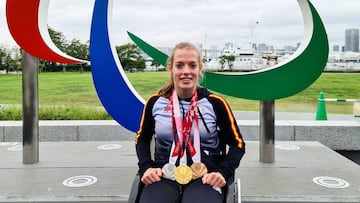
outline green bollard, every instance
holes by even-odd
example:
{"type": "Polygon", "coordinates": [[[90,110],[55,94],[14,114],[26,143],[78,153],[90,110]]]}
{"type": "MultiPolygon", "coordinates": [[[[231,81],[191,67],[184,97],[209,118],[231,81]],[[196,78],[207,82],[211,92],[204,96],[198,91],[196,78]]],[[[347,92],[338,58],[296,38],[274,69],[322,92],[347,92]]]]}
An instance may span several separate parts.
{"type": "Polygon", "coordinates": [[[316,120],[327,120],[326,104],[324,100],[325,99],[323,91],[322,93],[321,91],[319,96],[318,103],[316,116],[316,120]]]}

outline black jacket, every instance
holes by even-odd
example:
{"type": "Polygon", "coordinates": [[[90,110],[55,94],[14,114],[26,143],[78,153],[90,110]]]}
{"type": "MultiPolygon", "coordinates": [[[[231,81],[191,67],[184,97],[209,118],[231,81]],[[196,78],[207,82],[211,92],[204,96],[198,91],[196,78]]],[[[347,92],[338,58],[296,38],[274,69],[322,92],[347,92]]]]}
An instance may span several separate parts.
{"type": "MultiPolygon", "coordinates": [[[[233,175],[235,170],[239,165],[241,159],[245,152],[245,144],[240,132],[237,124],[230,107],[224,99],[218,95],[212,94],[205,88],[198,88],[198,111],[201,149],[201,160],[207,167],[209,172],[216,171],[221,173],[227,181],[233,175]]],[[[161,167],[168,162],[173,139],[172,120],[171,108],[169,104],[169,99],[156,95],[152,95],[148,100],[144,108],[139,130],[136,137],[136,150],[139,161],[139,172],[141,176],[150,167],[161,167]],[[150,142],[155,135],[155,160],[151,160],[150,147],[150,142]]],[[[190,101],[188,100],[179,100],[180,106],[183,113],[187,111],[190,101]]],[[[188,158],[188,165],[192,165],[192,159],[188,158]]]]}

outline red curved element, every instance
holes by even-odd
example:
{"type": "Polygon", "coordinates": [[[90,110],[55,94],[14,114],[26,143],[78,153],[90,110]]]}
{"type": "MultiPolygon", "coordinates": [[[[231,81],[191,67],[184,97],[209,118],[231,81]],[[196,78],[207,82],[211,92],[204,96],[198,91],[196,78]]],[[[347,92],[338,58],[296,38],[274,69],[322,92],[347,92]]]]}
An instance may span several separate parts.
{"type": "MultiPolygon", "coordinates": [[[[41,0],[27,0],[23,1],[15,0],[7,0],[6,5],[6,14],[8,26],[11,34],[14,39],[19,46],[24,50],[35,57],[48,61],[61,63],[68,64],[75,64],[82,63],[86,62],[86,61],[69,56],[62,52],[54,45],[49,36],[46,20],[47,16],[47,8],[43,11],[40,7],[43,2],[40,3],[41,0]],[[40,20],[45,23],[40,24],[40,20]],[[44,39],[48,37],[50,39],[44,39]]],[[[49,2],[45,0],[45,4],[47,7],[49,2]]]]}

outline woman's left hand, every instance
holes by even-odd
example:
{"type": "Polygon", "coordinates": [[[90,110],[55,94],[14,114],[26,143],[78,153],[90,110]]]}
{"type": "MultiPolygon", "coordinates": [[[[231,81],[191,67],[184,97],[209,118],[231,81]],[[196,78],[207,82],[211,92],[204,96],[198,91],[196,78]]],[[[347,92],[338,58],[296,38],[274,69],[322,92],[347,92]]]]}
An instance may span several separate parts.
{"type": "Polygon", "coordinates": [[[220,187],[220,188],[225,186],[226,185],[226,181],[224,177],[223,177],[221,173],[217,172],[210,172],[212,173],[205,174],[202,179],[203,184],[208,184],[212,186],[220,187]]]}

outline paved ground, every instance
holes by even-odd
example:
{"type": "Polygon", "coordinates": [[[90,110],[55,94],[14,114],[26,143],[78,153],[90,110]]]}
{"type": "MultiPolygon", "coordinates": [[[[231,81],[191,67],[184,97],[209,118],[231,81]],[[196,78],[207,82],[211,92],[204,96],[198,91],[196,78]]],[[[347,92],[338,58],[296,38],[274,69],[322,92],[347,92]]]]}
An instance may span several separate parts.
{"type": "MultiPolygon", "coordinates": [[[[126,202],[129,194],[131,185],[137,169],[133,142],[126,141],[122,142],[52,142],[40,143],[40,162],[35,164],[22,164],[22,151],[16,151],[18,143],[2,143],[0,147],[1,162],[0,167],[0,202],[114,202],[126,202]],[[80,186],[96,177],[97,181],[93,184],[85,187],[67,187],[62,184],[66,179],[84,175],[90,176],[71,181],[66,181],[74,186],[80,186]],[[100,145],[106,150],[99,150],[100,145]],[[112,150],[108,149],[112,146],[116,147],[112,150]]],[[[258,142],[247,142],[247,152],[236,174],[236,178],[241,178],[241,195],[243,202],[349,202],[356,203],[360,202],[360,166],[352,162],[333,151],[316,142],[277,142],[275,153],[275,162],[271,164],[266,164],[259,161],[258,142]],[[339,178],[347,181],[349,187],[338,189],[325,187],[314,183],[313,178],[322,176],[339,178]]],[[[335,183],[339,182],[328,180],[324,182],[335,183]]],[[[344,186],[340,181],[340,185],[344,186]]]]}
{"type": "MultiPolygon", "coordinates": [[[[22,158],[21,143],[0,143],[0,202],[94,202],[127,202],[132,182],[137,170],[136,160],[133,141],[124,141],[120,142],[40,142],[40,162],[35,164],[22,164],[22,158]],[[64,182],[69,184],[73,187],[64,186],[64,182]],[[90,182],[95,182],[88,186],[83,186],[90,182]]],[[[243,202],[343,202],[360,203],[360,166],[317,142],[276,142],[275,155],[275,162],[270,164],[259,162],[259,142],[247,142],[247,152],[235,176],[241,180],[241,196],[243,202]],[[314,183],[317,179],[319,184],[314,183]],[[320,185],[327,183],[327,186],[320,185]]],[[[276,113],[276,120],[311,120],[315,119],[315,114],[300,114],[276,113]]],[[[257,120],[259,115],[257,112],[234,112],[238,120],[257,120]]],[[[328,120],[355,120],[359,122],[360,118],[355,118],[348,115],[328,115],[328,120]]]]}

